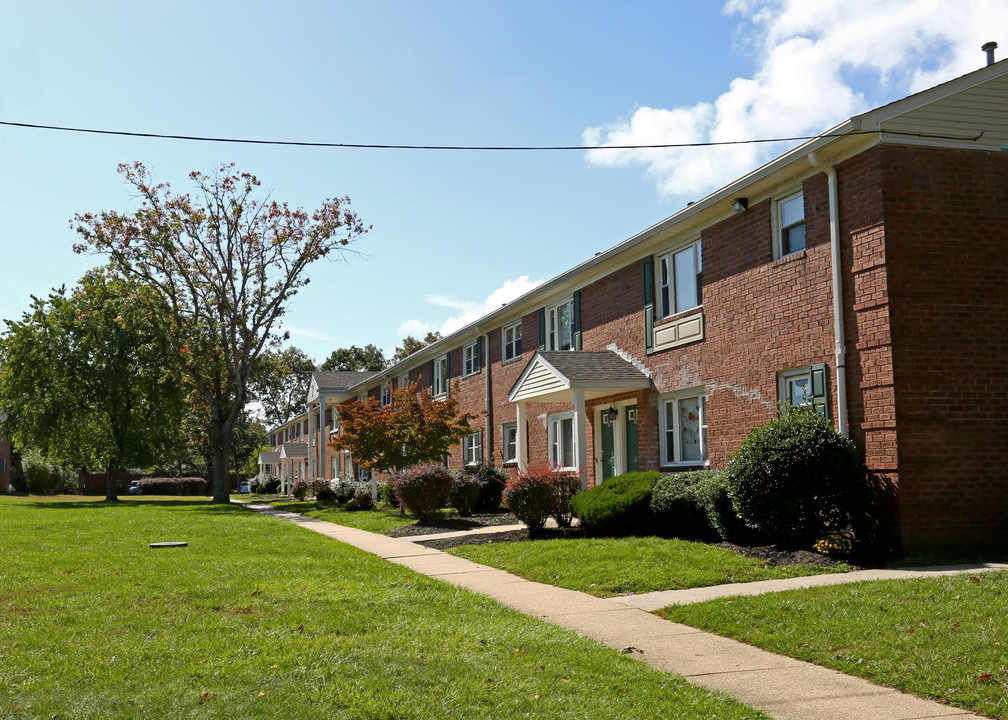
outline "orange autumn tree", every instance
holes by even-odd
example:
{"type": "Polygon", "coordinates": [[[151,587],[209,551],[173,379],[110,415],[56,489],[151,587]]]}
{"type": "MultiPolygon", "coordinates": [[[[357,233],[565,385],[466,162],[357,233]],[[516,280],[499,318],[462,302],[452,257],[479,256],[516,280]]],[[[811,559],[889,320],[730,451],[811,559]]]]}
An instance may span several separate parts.
{"type": "Polygon", "coordinates": [[[364,402],[356,400],[339,407],[340,436],[329,445],[337,450],[349,451],[357,463],[369,469],[385,472],[395,472],[417,464],[440,461],[447,452],[473,430],[468,422],[476,417],[468,413],[460,414],[457,400],[453,397],[434,399],[426,388],[418,392],[416,383],[394,391],[391,404],[383,407],[376,398],[370,397],[364,402]]]}

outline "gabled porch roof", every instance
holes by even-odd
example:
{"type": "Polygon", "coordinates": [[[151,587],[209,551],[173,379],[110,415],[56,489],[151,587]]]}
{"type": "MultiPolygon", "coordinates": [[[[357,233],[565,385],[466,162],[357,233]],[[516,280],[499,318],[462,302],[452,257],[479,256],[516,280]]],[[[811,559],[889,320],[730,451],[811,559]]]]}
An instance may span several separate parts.
{"type": "Polygon", "coordinates": [[[633,390],[648,388],[651,384],[650,374],[613,350],[599,351],[537,351],[509,392],[509,402],[574,402],[575,391],[583,391],[586,400],[633,390]]]}

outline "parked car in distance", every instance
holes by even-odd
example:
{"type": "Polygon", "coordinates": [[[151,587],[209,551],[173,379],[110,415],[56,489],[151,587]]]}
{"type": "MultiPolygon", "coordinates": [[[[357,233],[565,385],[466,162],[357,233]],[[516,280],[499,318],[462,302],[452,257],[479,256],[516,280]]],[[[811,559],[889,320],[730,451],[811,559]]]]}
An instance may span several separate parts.
{"type": "Polygon", "coordinates": [[[129,491],[130,494],[139,494],[139,480],[134,480],[130,482],[129,491]]]}
{"type": "Polygon", "coordinates": [[[249,484],[247,481],[243,481],[239,487],[239,493],[244,494],[249,493],[249,484]]]}

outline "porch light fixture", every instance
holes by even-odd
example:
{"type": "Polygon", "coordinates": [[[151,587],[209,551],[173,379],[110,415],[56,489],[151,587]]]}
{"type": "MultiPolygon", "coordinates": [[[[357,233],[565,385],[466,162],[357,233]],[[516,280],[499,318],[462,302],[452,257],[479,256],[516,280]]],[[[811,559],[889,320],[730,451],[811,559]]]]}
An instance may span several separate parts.
{"type": "Polygon", "coordinates": [[[733,211],[737,214],[741,214],[747,211],[748,205],[748,198],[744,197],[740,197],[735,200],[732,204],[733,211]]]}

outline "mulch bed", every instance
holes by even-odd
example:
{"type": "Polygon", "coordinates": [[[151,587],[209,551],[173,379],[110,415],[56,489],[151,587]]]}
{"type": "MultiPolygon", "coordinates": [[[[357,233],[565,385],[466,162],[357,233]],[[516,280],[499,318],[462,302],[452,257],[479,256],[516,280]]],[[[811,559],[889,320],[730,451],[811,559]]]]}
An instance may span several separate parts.
{"type": "MultiPolygon", "coordinates": [[[[720,542],[713,545],[765,562],[767,567],[795,565],[814,565],[826,567],[836,567],[840,562],[809,549],[792,549],[773,546],[743,546],[725,542],[720,542]]],[[[416,541],[418,545],[442,550],[461,545],[474,545],[503,542],[517,542],[541,539],[586,537],[586,533],[579,527],[567,528],[546,528],[535,538],[530,538],[527,528],[497,533],[475,534],[469,536],[416,541]]],[[[433,523],[412,525],[393,532],[395,536],[413,536],[465,529],[493,524],[510,524],[516,522],[513,516],[505,515],[503,520],[496,522],[479,522],[484,517],[494,518],[499,516],[476,516],[469,518],[467,527],[459,526],[460,520],[437,521],[433,523]]],[[[852,570],[859,568],[848,563],[852,570]]]]}

